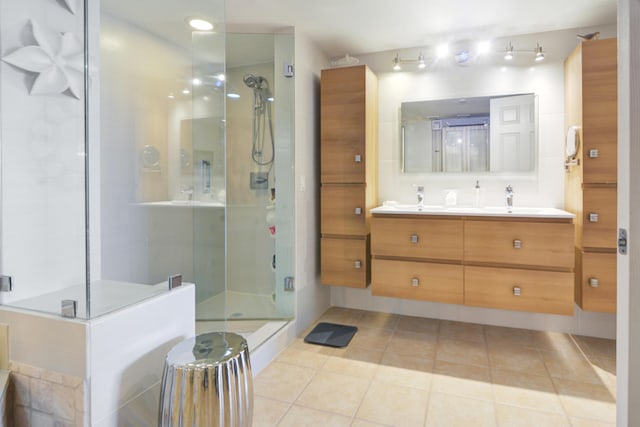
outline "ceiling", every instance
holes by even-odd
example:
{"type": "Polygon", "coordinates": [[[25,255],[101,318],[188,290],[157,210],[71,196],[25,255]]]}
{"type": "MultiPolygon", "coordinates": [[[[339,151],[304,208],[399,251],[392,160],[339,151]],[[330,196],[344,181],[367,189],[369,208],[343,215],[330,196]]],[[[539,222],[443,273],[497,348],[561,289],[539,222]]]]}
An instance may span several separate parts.
{"type": "Polygon", "coordinates": [[[248,30],[272,31],[292,27],[312,40],[331,58],[341,57],[347,54],[358,54],[437,44],[463,39],[493,38],[543,32],[571,28],[593,28],[599,25],[616,23],[616,0],[484,0],[480,3],[472,0],[329,0],[314,1],[306,0],[226,0],[226,20],[228,30],[248,30]]]}

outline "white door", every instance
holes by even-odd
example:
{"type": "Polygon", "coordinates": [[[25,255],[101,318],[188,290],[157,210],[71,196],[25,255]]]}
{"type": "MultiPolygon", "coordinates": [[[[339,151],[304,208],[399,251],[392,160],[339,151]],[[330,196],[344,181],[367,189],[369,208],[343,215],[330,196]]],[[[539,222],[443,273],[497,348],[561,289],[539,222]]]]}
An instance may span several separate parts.
{"type": "Polygon", "coordinates": [[[533,94],[521,95],[497,98],[491,98],[490,103],[490,170],[502,172],[521,172],[534,170],[536,161],[535,148],[536,135],[535,116],[535,99],[533,94]]]}
{"type": "Polygon", "coordinates": [[[635,248],[640,224],[640,162],[640,126],[637,119],[640,114],[640,77],[638,73],[640,66],[640,50],[638,44],[640,37],[640,0],[619,0],[618,5],[618,100],[619,104],[618,155],[618,227],[627,230],[629,237],[627,255],[618,254],[617,333],[617,426],[640,426],[640,374],[640,275],[640,251],[635,248]]]}

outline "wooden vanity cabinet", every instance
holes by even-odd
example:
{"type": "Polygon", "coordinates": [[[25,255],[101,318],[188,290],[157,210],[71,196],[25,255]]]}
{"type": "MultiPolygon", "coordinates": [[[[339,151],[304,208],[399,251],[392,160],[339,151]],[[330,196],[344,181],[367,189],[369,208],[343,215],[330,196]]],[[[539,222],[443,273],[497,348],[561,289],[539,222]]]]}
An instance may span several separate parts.
{"type": "Polygon", "coordinates": [[[617,38],[586,41],[577,46],[565,61],[565,126],[579,126],[579,144],[575,160],[567,165],[565,177],[565,209],[576,214],[576,227],[575,250],[576,254],[575,301],[583,310],[609,312],[616,312],[616,278],[609,273],[616,270],[617,220],[617,38]]]}
{"type": "Polygon", "coordinates": [[[377,136],[378,130],[377,79],[370,69],[365,65],[359,66],[321,70],[321,145],[320,149],[321,201],[320,223],[321,233],[321,283],[331,285],[365,288],[370,283],[370,252],[369,247],[370,209],[377,205],[377,136]]]}
{"type": "Polygon", "coordinates": [[[372,295],[460,304],[472,306],[571,315],[574,307],[574,227],[572,219],[545,219],[456,216],[400,215],[373,214],[371,235],[372,267],[372,295]]]}

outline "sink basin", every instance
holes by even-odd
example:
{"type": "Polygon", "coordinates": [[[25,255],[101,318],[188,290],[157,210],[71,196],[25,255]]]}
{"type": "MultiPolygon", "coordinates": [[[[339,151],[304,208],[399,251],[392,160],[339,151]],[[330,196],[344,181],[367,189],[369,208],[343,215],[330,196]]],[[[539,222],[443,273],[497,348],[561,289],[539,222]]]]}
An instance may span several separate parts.
{"type": "Polygon", "coordinates": [[[393,204],[395,205],[377,207],[370,211],[374,214],[408,214],[431,215],[495,216],[512,217],[551,218],[575,218],[574,214],[559,209],[539,207],[516,207],[509,209],[505,207],[485,207],[481,208],[457,206],[447,207],[435,205],[428,205],[420,207],[416,205],[407,205],[393,204]]]}

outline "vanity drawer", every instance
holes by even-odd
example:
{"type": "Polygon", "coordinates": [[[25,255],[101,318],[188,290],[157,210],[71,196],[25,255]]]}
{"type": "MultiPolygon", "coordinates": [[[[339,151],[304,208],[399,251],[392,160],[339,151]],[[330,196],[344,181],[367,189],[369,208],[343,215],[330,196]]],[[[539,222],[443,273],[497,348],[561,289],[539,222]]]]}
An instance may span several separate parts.
{"type": "Polygon", "coordinates": [[[580,285],[582,294],[581,300],[578,302],[583,310],[616,313],[617,291],[617,253],[597,253],[583,252],[580,256],[582,257],[581,268],[581,281],[580,285]]]}
{"type": "Polygon", "coordinates": [[[574,225],[570,223],[548,223],[496,221],[465,221],[464,230],[465,242],[464,256],[465,262],[535,266],[547,268],[563,268],[573,270],[575,257],[574,248],[574,225]]]}
{"type": "Polygon", "coordinates": [[[569,315],[573,315],[574,299],[574,277],[573,273],[485,267],[466,266],[464,270],[465,280],[464,305],[513,310],[569,315]]]}
{"type": "Polygon", "coordinates": [[[321,238],[321,283],[325,285],[332,285],[363,288],[367,287],[370,281],[370,272],[369,265],[370,261],[368,247],[369,242],[368,237],[357,239],[330,238],[324,237],[321,238]]]}
{"type": "Polygon", "coordinates": [[[321,188],[321,233],[324,235],[349,235],[362,236],[368,234],[367,223],[368,210],[366,204],[366,184],[323,184],[321,188]]]}
{"type": "Polygon", "coordinates": [[[423,259],[446,260],[462,260],[463,248],[463,225],[462,220],[433,219],[423,218],[392,218],[372,217],[372,254],[376,256],[423,259]]]}
{"type": "Polygon", "coordinates": [[[392,260],[372,259],[372,295],[400,298],[459,304],[463,304],[463,266],[446,264],[392,260]]]}
{"type": "Polygon", "coordinates": [[[606,187],[604,188],[583,188],[583,239],[582,246],[585,248],[604,248],[617,249],[617,191],[616,187],[606,187]]]}

